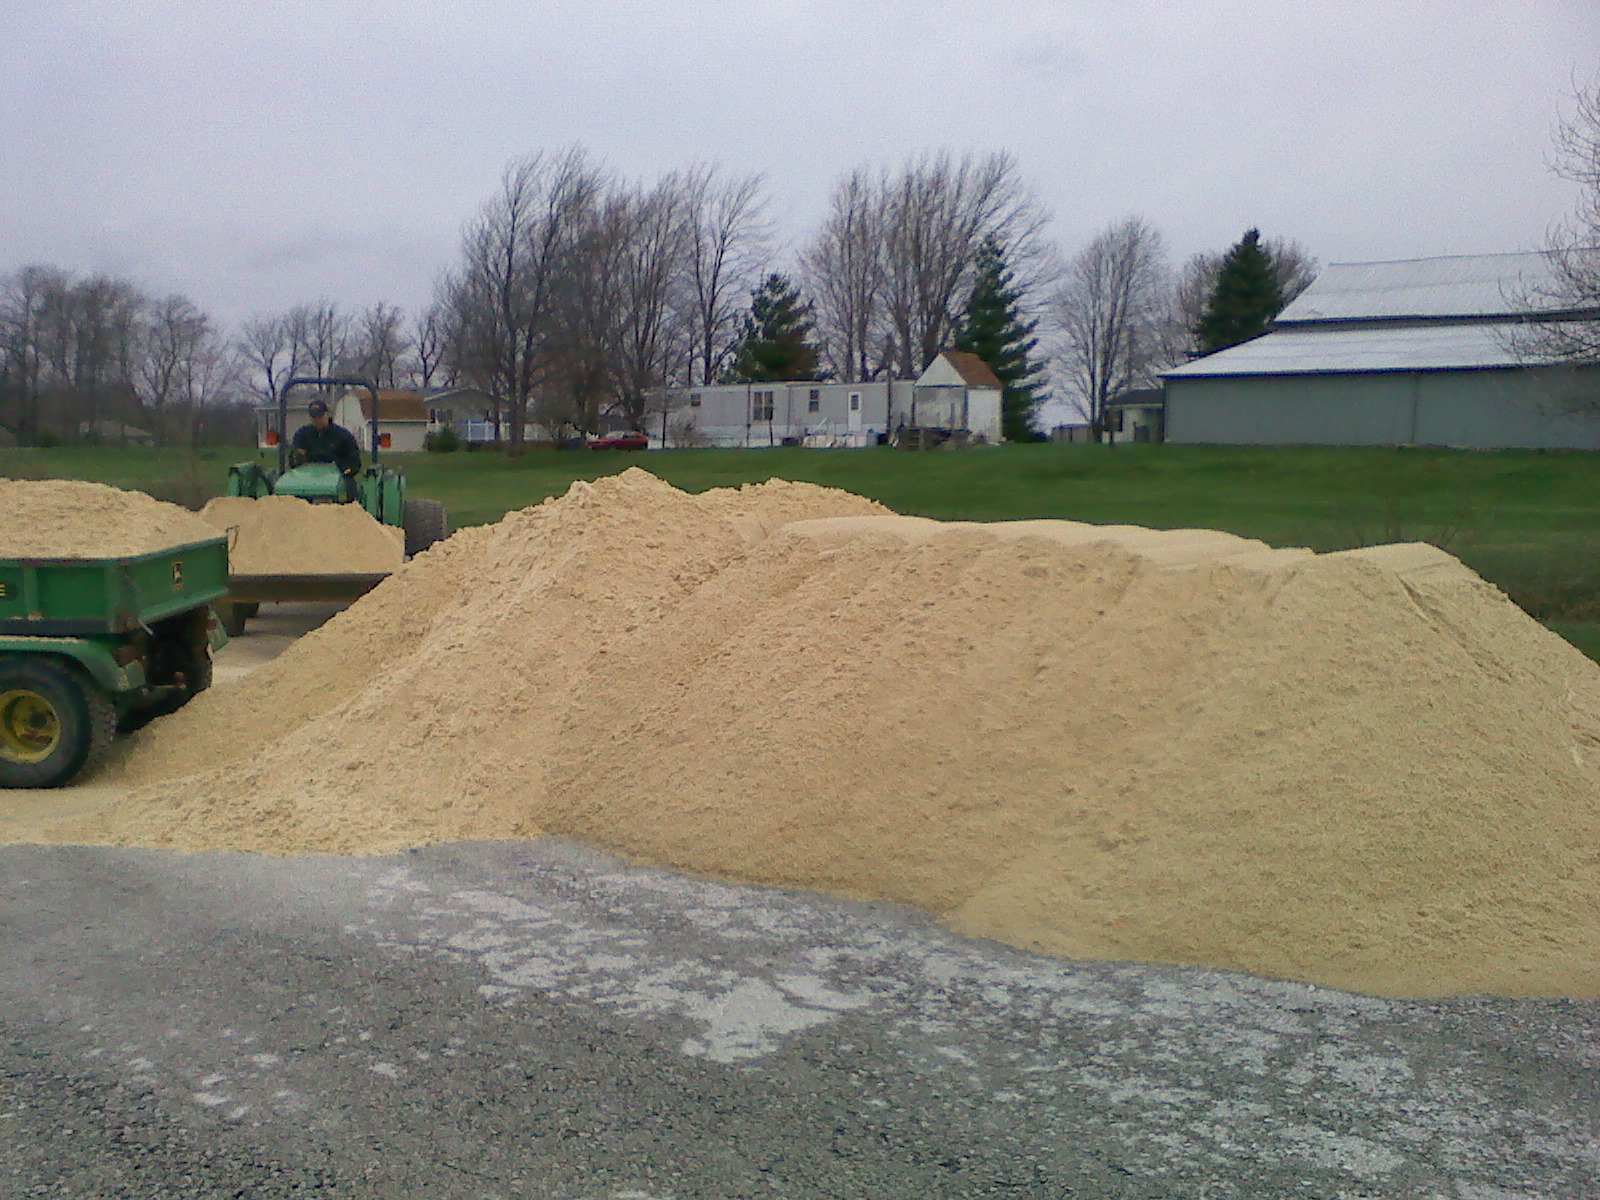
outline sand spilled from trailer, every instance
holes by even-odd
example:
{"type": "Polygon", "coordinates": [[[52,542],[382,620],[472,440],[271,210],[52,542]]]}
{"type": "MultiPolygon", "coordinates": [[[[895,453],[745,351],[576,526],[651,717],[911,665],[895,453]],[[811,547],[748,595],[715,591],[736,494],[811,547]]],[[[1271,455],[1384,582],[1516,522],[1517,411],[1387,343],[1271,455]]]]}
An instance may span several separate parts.
{"type": "Polygon", "coordinates": [[[272,576],[334,574],[385,574],[399,569],[405,555],[402,530],[381,524],[357,504],[312,504],[296,496],[274,495],[260,498],[224,497],[208,501],[199,516],[229,536],[230,575],[239,576],[272,576]]]}
{"type": "Polygon", "coordinates": [[[139,492],[126,491],[95,483],[66,480],[0,480],[0,558],[111,558],[132,557],[219,537],[218,531],[189,511],[139,492]]]}
{"type": "Polygon", "coordinates": [[[954,526],[890,516],[861,499],[790,484],[692,498],[634,469],[443,543],[260,673],[215,691],[143,733],[123,769],[144,786],[118,807],[53,838],[272,851],[377,851],[430,840],[551,833],[580,837],[649,861],[721,876],[903,901],[937,911],[960,929],[1060,954],[1214,965],[1386,993],[1600,994],[1599,670],[1446,554],[1420,545],[1315,557],[1213,533],[1107,529],[1057,522],[954,526]]]}

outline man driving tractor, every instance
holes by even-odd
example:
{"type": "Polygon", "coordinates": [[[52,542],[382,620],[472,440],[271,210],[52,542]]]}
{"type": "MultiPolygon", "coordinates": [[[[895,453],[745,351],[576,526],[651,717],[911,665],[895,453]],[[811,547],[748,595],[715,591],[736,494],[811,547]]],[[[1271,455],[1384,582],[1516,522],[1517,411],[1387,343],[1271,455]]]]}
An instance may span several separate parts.
{"type": "Polygon", "coordinates": [[[307,463],[330,463],[336,465],[341,473],[345,499],[353,499],[356,491],[356,477],[361,468],[361,456],[359,446],[353,434],[330,419],[327,402],[315,398],[308,406],[309,423],[296,430],[291,443],[291,466],[298,466],[307,463]]]}

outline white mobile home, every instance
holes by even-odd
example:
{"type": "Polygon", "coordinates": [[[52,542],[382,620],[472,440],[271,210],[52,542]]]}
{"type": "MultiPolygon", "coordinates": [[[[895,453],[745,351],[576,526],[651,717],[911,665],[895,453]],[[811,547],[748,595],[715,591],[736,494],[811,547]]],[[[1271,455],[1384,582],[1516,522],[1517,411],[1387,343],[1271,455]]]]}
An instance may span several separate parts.
{"type": "Polygon", "coordinates": [[[671,409],[666,421],[667,445],[861,447],[888,441],[907,428],[933,428],[979,441],[1001,441],[1001,383],[975,355],[949,351],[938,356],[918,380],[850,382],[798,381],[747,383],[676,389],[669,397],[671,409]]]}

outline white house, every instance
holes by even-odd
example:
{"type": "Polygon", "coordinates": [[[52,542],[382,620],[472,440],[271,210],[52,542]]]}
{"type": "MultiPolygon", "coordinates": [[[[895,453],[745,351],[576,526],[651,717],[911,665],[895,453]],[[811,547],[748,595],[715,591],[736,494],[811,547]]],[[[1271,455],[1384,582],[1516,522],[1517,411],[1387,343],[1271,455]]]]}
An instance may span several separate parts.
{"type": "MultiPolygon", "coordinates": [[[[427,406],[419,392],[379,388],[377,412],[379,452],[410,452],[423,450],[428,424],[427,406]]],[[[348,389],[330,403],[330,415],[333,421],[352,432],[364,453],[371,453],[372,435],[371,431],[372,399],[364,388],[348,389]]],[[[276,448],[285,435],[278,427],[279,413],[276,403],[257,406],[258,449],[276,448]]],[[[309,421],[308,406],[315,394],[302,388],[299,395],[291,396],[286,409],[287,438],[309,421]]]]}
{"type": "Polygon", "coordinates": [[[666,445],[860,447],[888,442],[908,430],[931,429],[977,441],[1001,441],[1001,383],[977,355],[948,350],[937,357],[916,381],[902,380],[843,383],[815,381],[762,382],[682,388],[668,394],[671,410],[665,421],[666,445]]]}
{"type": "Polygon", "coordinates": [[[463,386],[432,391],[422,395],[426,408],[429,434],[436,434],[447,428],[453,429],[464,442],[493,442],[496,436],[496,428],[493,420],[494,400],[489,394],[475,387],[463,386]]]}
{"type": "Polygon", "coordinates": [[[1517,351],[1517,335],[1532,321],[1596,320],[1600,313],[1564,308],[1549,300],[1550,261],[1535,252],[1329,265],[1261,337],[1182,365],[1164,373],[1165,437],[1170,442],[1235,444],[1422,445],[1474,448],[1600,448],[1600,368],[1530,365],[1517,351]]]}

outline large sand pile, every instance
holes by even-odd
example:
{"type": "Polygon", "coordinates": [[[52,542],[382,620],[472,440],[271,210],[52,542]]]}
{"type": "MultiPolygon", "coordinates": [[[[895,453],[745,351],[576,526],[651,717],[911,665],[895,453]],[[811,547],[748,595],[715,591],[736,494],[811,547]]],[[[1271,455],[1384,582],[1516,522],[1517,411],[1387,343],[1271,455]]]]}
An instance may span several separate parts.
{"type": "Polygon", "coordinates": [[[132,557],[217,538],[217,530],[189,511],[140,492],[127,491],[96,483],[67,480],[0,480],[0,558],[111,558],[132,557]]]}
{"type": "Polygon", "coordinates": [[[715,875],[901,901],[937,911],[961,929],[1060,954],[1215,965],[1383,993],[1600,994],[1600,670],[1445,553],[1420,545],[1314,557],[1204,530],[1169,533],[1053,522],[957,526],[893,516],[858,498],[782,483],[693,498],[635,469],[441,544],[260,674],[214,691],[143,733],[124,769],[143,785],[127,801],[57,838],[276,851],[378,851],[429,840],[553,833],[580,837],[643,859],[715,875]]]}
{"type": "Polygon", "coordinates": [[[230,573],[235,576],[270,576],[336,574],[384,574],[398,570],[404,559],[404,534],[399,528],[383,525],[357,504],[312,504],[296,496],[272,495],[261,498],[225,497],[210,500],[201,510],[200,517],[229,536],[230,573]]]}

